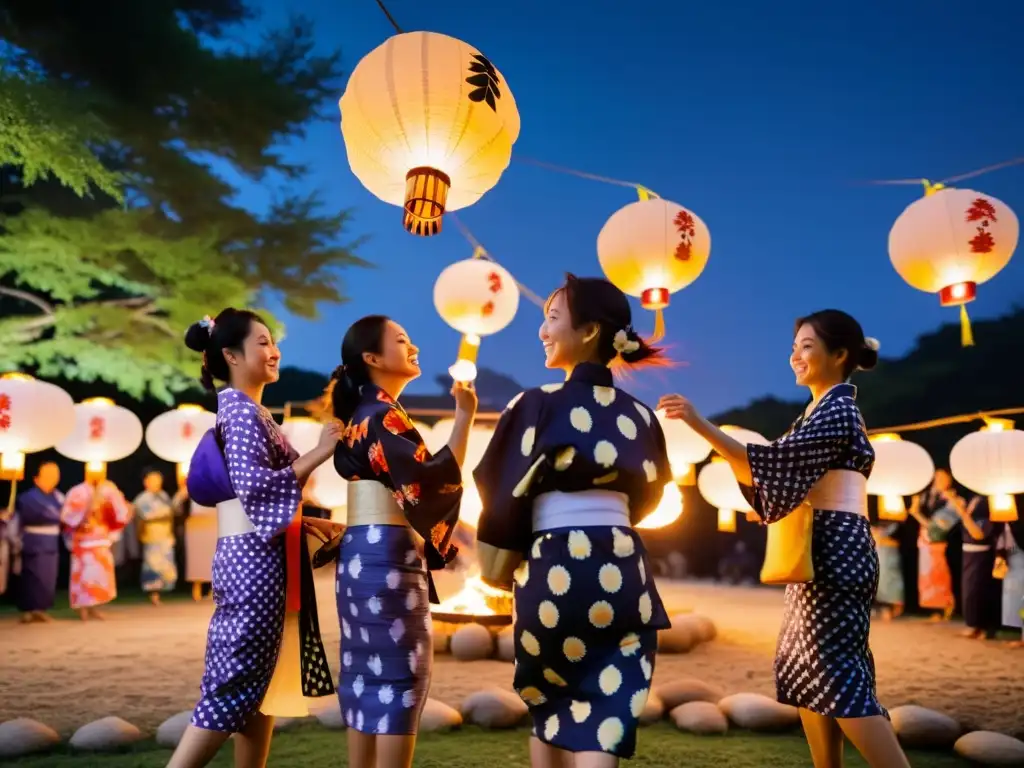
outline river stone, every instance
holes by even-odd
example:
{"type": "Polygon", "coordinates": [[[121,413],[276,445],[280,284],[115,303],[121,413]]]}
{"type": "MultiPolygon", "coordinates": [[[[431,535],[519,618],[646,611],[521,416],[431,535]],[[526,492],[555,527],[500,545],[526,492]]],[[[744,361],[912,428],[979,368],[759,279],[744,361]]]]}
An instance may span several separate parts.
{"type": "Polygon", "coordinates": [[[991,766],[1024,766],[1024,742],[1004,734],[988,731],[975,731],[960,737],[954,744],[954,751],[962,757],[976,764],[991,766]]]}
{"type": "Polygon", "coordinates": [[[663,719],[665,714],[666,709],[664,703],[658,695],[652,690],[648,695],[643,709],[639,717],[639,722],[644,725],[653,724],[663,719]]]}
{"type": "Polygon", "coordinates": [[[697,701],[716,703],[725,696],[724,690],[718,686],[690,677],[681,677],[658,686],[653,690],[663,702],[666,710],[670,711],[682,704],[697,701]]]}
{"type": "Polygon", "coordinates": [[[492,655],[494,650],[494,639],[490,631],[484,626],[474,623],[469,623],[459,628],[451,638],[451,654],[460,661],[472,661],[486,659],[492,655]]]}
{"type": "Polygon", "coordinates": [[[715,639],[717,635],[717,628],[714,622],[706,616],[698,614],[689,615],[689,620],[695,628],[700,642],[709,642],[715,639]]]}
{"type": "Polygon", "coordinates": [[[780,731],[794,727],[800,723],[798,708],[788,705],[782,704],[771,698],[755,693],[737,693],[726,697],[718,702],[718,706],[731,723],[741,728],[754,731],[780,731]]]}
{"type": "Polygon", "coordinates": [[[962,730],[958,722],[945,714],[916,705],[906,705],[890,710],[891,721],[901,743],[908,748],[947,749],[953,745],[961,734],[962,730]]]}
{"type": "Polygon", "coordinates": [[[160,724],[156,733],[156,741],[161,746],[171,748],[176,748],[185,731],[191,720],[192,710],[186,710],[170,717],[160,724]]]}
{"type": "Polygon", "coordinates": [[[109,716],[84,725],[75,732],[68,743],[75,749],[86,751],[107,751],[116,750],[131,745],[143,738],[141,731],[135,726],[116,716],[109,716]]]}
{"type": "Polygon", "coordinates": [[[496,656],[498,660],[509,662],[514,661],[515,657],[514,630],[514,626],[507,626],[498,633],[496,640],[496,645],[497,651],[496,656]]]}
{"type": "Polygon", "coordinates": [[[435,732],[451,730],[462,725],[463,719],[459,712],[446,704],[435,699],[428,698],[421,713],[420,726],[420,732],[435,732]]]}
{"type": "Polygon", "coordinates": [[[15,758],[49,750],[59,744],[61,740],[57,732],[48,726],[38,721],[28,718],[16,718],[0,724],[0,758],[15,758]]]}
{"type": "Polygon", "coordinates": [[[460,708],[462,717],[469,722],[487,728],[498,729],[515,727],[525,718],[528,712],[527,704],[515,693],[498,687],[490,687],[471,694],[462,703],[460,708]]]}
{"type": "Polygon", "coordinates": [[[689,620],[689,616],[677,616],[671,618],[671,627],[658,632],[658,643],[657,647],[658,653],[673,654],[687,653],[700,642],[694,626],[689,620]]]}
{"type": "Polygon", "coordinates": [[[728,730],[728,721],[724,713],[715,704],[704,701],[692,701],[681,705],[671,710],[670,717],[678,729],[691,733],[702,735],[725,734],[728,730]]]}

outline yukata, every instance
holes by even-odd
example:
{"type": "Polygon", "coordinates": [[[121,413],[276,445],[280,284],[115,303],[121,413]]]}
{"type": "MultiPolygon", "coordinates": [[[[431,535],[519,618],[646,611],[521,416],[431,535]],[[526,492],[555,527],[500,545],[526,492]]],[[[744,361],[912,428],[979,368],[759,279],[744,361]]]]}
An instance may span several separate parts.
{"type": "MultiPolygon", "coordinates": [[[[1018,520],[1005,524],[1000,548],[1007,562],[1008,569],[1003,579],[1002,596],[1002,626],[1021,629],[1024,624],[1024,521],[1018,520]]],[[[1018,510],[1024,505],[1024,494],[1018,494],[1016,500],[1018,510]]]]}
{"type": "Polygon", "coordinates": [[[895,537],[901,525],[897,522],[882,522],[873,528],[876,551],[879,563],[879,582],[875,600],[878,604],[892,606],[903,606],[905,599],[905,589],[899,545],[899,541],[895,537]]]}
{"type": "Polygon", "coordinates": [[[141,586],[144,592],[167,592],[173,590],[177,582],[178,574],[175,557],[174,515],[170,496],[162,490],[156,493],[145,491],[139,494],[133,502],[135,508],[140,541],[142,546],[141,586]]]}
{"type": "MultiPolygon", "coordinates": [[[[877,699],[874,660],[868,644],[872,609],[879,582],[879,565],[866,512],[866,489],[863,513],[814,508],[812,542],[813,582],[787,585],[783,620],[774,665],[778,701],[833,718],[858,718],[888,714],[877,699]]],[[[854,471],[867,479],[874,465],[874,454],[855,400],[856,387],[843,383],[829,390],[810,413],[798,419],[787,434],[766,446],[751,444],[746,447],[753,485],[741,487],[759,518],[769,524],[786,517],[805,501],[815,484],[832,470],[854,471]]]]}
{"type": "Polygon", "coordinates": [[[76,609],[96,607],[111,602],[117,595],[114,555],[112,551],[112,537],[123,530],[131,518],[131,508],[120,491],[112,483],[104,481],[98,488],[88,483],[81,483],[68,491],[61,513],[61,518],[71,556],[70,588],[69,593],[71,608],[76,609]]]}
{"type": "Polygon", "coordinates": [[[22,612],[46,611],[53,607],[58,576],[61,511],[65,498],[60,491],[45,493],[38,487],[34,487],[18,496],[16,504],[16,515],[19,531],[20,567],[16,599],[18,610],[22,612]]]}
{"type": "Polygon", "coordinates": [[[190,583],[210,583],[212,579],[212,565],[217,544],[217,522],[215,509],[198,504],[187,496],[177,498],[173,501],[176,517],[184,520],[180,527],[184,544],[184,556],[177,561],[182,564],[186,581],[190,583]]]}
{"type": "Polygon", "coordinates": [[[430,602],[438,603],[429,571],[443,569],[458,553],[451,541],[462,503],[462,472],[448,446],[432,455],[402,406],[375,385],[363,385],[361,399],[336,450],[334,461],[338,474],[349,481],[348,527],[342,539],[336,575],[336,599],[341,631],[341,669],[338,692],[345,723],[359,732],[383,735],[416,735],[429,686],[433,656],[430,602]],[[391,514],[380,518],[385,524],[360,522],[390,509],[391,514]]]}
{"type": "Polygon", "coordinates": [[[524,391],[507,406],[474,476],[483,504],[477,535],[479,551],[510,563],[522,557],[511,584],[495,574],[487,576],[493,585],[512,589],[514,596],[515,690],[528,706],[534,723],[533,735],[543,743],[571,752],[603,752],[627,759],[635,753],[639,717],[648,697],[654,668],[658,630],[670,627],[643,542],[632,527],[655,509],[672,477],[663,433],[650,408],[615,386],[609,368],[588,362],[577,366],[565,382],[524,391]]]}
{"type": "Polygon", "coordinates": [[[299,527],[301,489],[292,466],[297,456],[266,409],[241,392],[230,388],[219,391],[216,427],[203,437],[192,459],[187,483],[189,495],[198,503],[216,507],[221,529],[212,567],[214,611],[208,631],[204,673],[200,686],[201,696],[190,720],[195,727],[229,733],[240,732],[255,713],[303,715],[304,703],[300,697],[321,697],[335,692],[320,636],[313,579],[305,539],[299,527]],[[283,700],[299,709],[290,712],[270,703],[283,700]],[[286,572],[299,576],[286,585],[286,572]]]}
{"type": "Polygon", "coordinates": [[[922,500],[922,513],[927,518],[928,524],[920,529],[918,540],[918,603],[921,608],[935,610],[951,610],[955,604],[952,582],[952,577],[947,558],[948,537],[953,528],[961,522],[959,516],[953,507],[935,491],[929,490],[922,500]]]}
{"type": "Polygon", "coordinates": [[[996,558],[996,546],[1003,526],[990,520],[988,497],[976,496],[968,503],[968,514],[983,533],[982,539],[975,539],[964,525],[962,529],[962,579],[961,590],[962,610],[966,626],[971,629],[982,631],[989,637],[994,637],[1001,625],[1002,584],[993,575],[996,558]]]}

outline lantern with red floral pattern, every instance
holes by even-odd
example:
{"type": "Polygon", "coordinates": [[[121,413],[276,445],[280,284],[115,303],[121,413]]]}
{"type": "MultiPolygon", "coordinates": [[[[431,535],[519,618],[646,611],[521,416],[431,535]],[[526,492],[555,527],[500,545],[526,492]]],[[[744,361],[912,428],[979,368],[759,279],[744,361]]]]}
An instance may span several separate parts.
{"type": "Polygon", "coordinates": [[[74,427],[70,435],[55,446],[56,451],[69,458],[86,464],[86,481],[99,482],[106,478],[106,463],[128,457],[139,447],[143,438],[143,428],[141,422],[133,412],[116,404],[108,398],[97,397],[85,400],[74,406],[74,427]]]}
{"type": "Polygon", "coordinates": [[[925,292],[938,294],[941,306],[959,306],[963,346],[973,345],[973,337],[965,305],[976,298],[978,285],[990,280],[1005,267],[1012,257],[1018,241],[1019,223],[1013,211],[998,199],[972,190],[951,188],[925,182],[925,197],[909,205],[895,222],[889,234],[889,257],[897,272],[911,286],[925,292]]]}
{"type": "Polygon", "coordinates": [[[41,451],[52,447],[70,433],[74,424],[74,404],[72,398],[61,388],[21,373],[8,373],[0,377],[0,480],[18,481],[24,478],[25,454],[41,451]]]}
{"type": "Polygon", "coordinates": [[[215,426],[216,418],[215,414],[196,404],[182,404],[175,409],[162,414],[151,421],[145,431],[145,440],[148,447],[157,457],[176,464],[179,487],[187,477],[190,460],[204,434],[215,426]]]}

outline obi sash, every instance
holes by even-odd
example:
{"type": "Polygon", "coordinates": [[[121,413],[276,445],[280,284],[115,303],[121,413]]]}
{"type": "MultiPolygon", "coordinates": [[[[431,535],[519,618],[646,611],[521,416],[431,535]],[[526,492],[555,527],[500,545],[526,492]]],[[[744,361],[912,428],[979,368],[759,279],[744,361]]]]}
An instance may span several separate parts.
{"type": "Polygon", "coordinates": [[[868,517],[867,492],[867,479],[859,472],[851,470],[830,470],[810,488],[805,501],[814,509],[819,510],[846,512],[868,517]]]}

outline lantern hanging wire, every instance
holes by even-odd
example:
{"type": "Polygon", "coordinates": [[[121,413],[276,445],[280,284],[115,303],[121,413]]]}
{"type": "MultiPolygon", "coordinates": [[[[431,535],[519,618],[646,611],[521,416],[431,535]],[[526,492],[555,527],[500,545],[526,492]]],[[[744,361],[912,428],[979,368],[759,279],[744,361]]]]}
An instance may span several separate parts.
{"type": "MultiPolygon", "coordinates": [[[[454,221],[457,227],[468,242],[474,247],[473,258],[479,258],[498,263],[455,213],[450,213],[449,218],[454,221]]],[[[519,288],[521,294],[538,307],[543,309],[545,303],[543,298],[516,279],[516,283],[519,288]]]]}
{"type": "MultiPolygon", "coordinates": [[[[1019,165],[1024,165],[1024,156],[1022,156],[991,165],[941,180],[939,184],[947,185],[973,178],[998,170],[1019,165]]],[[[900,186],[928,184],[927,180],[919,178],[908,179],[871,180],[859,183],[864,185],[879,186],[900,186]]]]}

